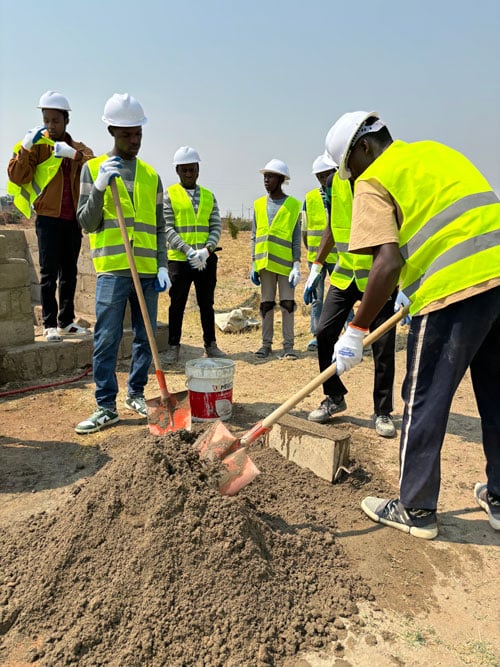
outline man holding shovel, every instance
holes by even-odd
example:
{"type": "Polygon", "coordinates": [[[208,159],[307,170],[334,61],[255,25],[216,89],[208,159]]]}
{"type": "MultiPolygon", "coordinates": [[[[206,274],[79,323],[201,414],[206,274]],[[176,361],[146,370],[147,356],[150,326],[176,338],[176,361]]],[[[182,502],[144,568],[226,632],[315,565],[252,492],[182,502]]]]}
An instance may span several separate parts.
{"type": "Polygon", "coordinates": [[[91,254],[97,275],[96,296],[96,322],[94,332],[93,373],[96,386],[95,395],[97,407],[94,413],[76,426],[75,431],[80,434],[93,433],[120,420],[116,406],[118,386],[115,370],[119,345],[123,334],[123,323],[126,305],[130,303],[133,333],[132,354],[125,406],[143,416],[147,415],[144,392],[152,356],[142,315],[118,221],[118,216],[109,185],[115,179],[149,317],[154,329],[157,317],[158,290],[170,287],[167,268],[166,245],[166,229],[163,217],[163,190],[160,178],[152,167],[138,158],[142,137],[142,127],[147,121],[140,103],[127,93],[114,95],[105,103],[103,119],[115,143],[111,151],[88,162],[82,171],[78,218],[83,228],[89,235],[91,254]]]}
{"type": "Polygon", "coordinates": [[[356,181],[349,247],[350,251],[373,254],[373,262],[365,292],[353,321],[334,347],[338,375],[362,361],[363,339],[369,327],[398,283],[410,301],[411,319],[407,350],[407,371],[403,386],[405,407],[401,432],[399,499],[365,497],[361,507],[372,520],[424,539],[432,539],[438,535],[436,510],[440,486],[440,455],[454,394],[465,373],[469,369],[482,426],[487,482],[475,484],[474,495],[479,506],[486,511],[491,527],[500,531],[500,359],[497,349],[500,336],[500,200],[486,180],[473,164],[457,151],[434,141],[406,142],[394,141],[377,113],[358,111],[344,114],[331,128],[326,139],[327,152],[339,165],[339,177],[356,181]]]}

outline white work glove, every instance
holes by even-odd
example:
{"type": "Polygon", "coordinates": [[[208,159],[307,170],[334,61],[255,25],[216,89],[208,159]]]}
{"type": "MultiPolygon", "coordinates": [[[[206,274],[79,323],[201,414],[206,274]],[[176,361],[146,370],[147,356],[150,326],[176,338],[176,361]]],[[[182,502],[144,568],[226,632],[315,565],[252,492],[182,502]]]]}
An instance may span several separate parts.
{"type": "Polygon", "coordinates": [[[293,262],[293,267],[288,277],[288,281],[292,288],[295,288],[296,286],[300,281],[301,274],[300,273],[300,264],[298,261],[294,261],[296,262],[293,262]]]}
{"type": "MultiPolygon", "coordinates": [[[[398,312],[400,309],[410,305],[410,301],[403,291],[399,290],[394,304],[394,312],[398,312]]],[[[410,324],[411,320],[411,316],[409,314],[401,321],[401,325],[406,325],[410,324]]]]}
{"type": "Polygon", "coordinates": [[[336,373],[339,377],[344,372],[349,370],[362,361],[363,355],[363,341],[369,330],[357,328],[350,323],[344,334],[338,340],[334,348],[334,353],[332,358],[332,362],[336,362],[336,373]]]}
{"type": "Polygon", "coordinates": [[[38,126],[29,130],[26,134],[22,142],[22,146],[27,150],[31,149],[33,145],[37,143],[43,135],[43,133],[46,129],[45,126],[38,126]]]}
{"type": "Polygon", "coordinates": [[[189,263],[192,269],[201,270],[205,268],[207,258],[209,253],[207,248],[197,251],[192,249],[188,252],[187,257],[189,263]]]}
{"type": "Polygon", "coordinates": [[[317,299],[317,294],[316,289],[321,277],[321,273],[323,268],[322,264],[318,262],[314,262],[311,266],[309,275],[306,282],[303,295],[303,299],[305,304],[307,305],[311,304],[313,300],[317,299]]]}
{"type": "Polygon", "coordinates": [[[210,254],[208,248],[206,248],[206,247],[202,249],[197,251],[197,257],[199,264],[200,265],[196,267],[200,271],[205,269],[206,267],[207,260],[210,254]]]}
{"type": "Polygon", "coordinates": [[[74,159],[76,155],[77,151],[66,142],[62,141],[63,142],[55,142],[54,147],[53,153],[54,157],[59,158],[67,158],[74,159]]]}
{"type": "Polygon", "coordinates": [[[98,174],[94,183],[97,190],[104,192],[106,188],[114,177],[120,176],[121,162],[121,158],[118,156],[114,156],[107,159],[100,165],[98,174]]]}
{"type": "Polygon", "coordinates": [[[166,267],[160,267],[158,270],[157,277],[156,281],[158,286],[156,291],[164,291],[171,288],[171,281],[166,267]]]}

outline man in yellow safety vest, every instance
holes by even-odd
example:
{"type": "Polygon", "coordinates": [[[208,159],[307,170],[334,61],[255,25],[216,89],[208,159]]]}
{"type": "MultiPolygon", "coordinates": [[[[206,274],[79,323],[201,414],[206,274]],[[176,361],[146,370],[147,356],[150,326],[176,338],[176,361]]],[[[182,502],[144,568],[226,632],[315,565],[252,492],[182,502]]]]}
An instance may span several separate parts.
{"type": "Polygon", "coordinates": [[[482,426],[487,481],[475,484],[474,493],[478,505],[486,511],[491,528],[500,530],[500,359],[497,349],[500,336],[500,201],[486,179],[470,161],[457,151],[434,141],[405,142],[393,140],[385,124],[375,112],[356,111],[342,115],[327,133],[326,146],[328,153],[339,165],[339,178],[356,180],[349,251],[373,255],[373,261],[364,295],[352,323],[334,347],[338,375],[349,370],[362,359],[363,341],[370,325],[398,283],[409,301],[411,318],[407,349],[407,371],[403,386],[404,410],[400,444],[400,480],[399,499],[366,497],[361,507],[371,519],[423,539],[433,539],[438,533],[436,511],[441,479],[440,456],[453,396],[465,373],[469,369],[482,426]]]}
{"type": "Polygon", "coordinates": [[[300,201],[284,193],[281,185],[290,178],[288,166],[280,159],[271,159],[260,172],[264,177],[264,186],[269,194],[254,201],[254,216],[251,236],[252,252],[251,281],[261,288],[262,346],[255,353],[258,358],[265,359],[271,354],[274,331],[274,312],[276,292],[278,289],[282,318],[283,352],[279,358],[291,360],[298,359],[294,349],[294,313],[296,306],[294,298],[295,288],[300,280],[300,201]]]}
{"type": "Polygon", "coordinates": [[[80,434],[94,433],[119,421],[116,403],[118,384],[115,370],[119,346],[123,335],[123,324],[126,307],[129,302],[133,334],[132,353],[125,406],[143,417],[147,415],[144,391],[152,358],[146,330],[133,280],[113,198],[109,185],[115,179],[138,274],[152,327],[156,329],[158,292],[170,286],[167,268],[165,224],[162,211],[163,190],[160,178],[152,167],[138,158],[142,137],[142,127],[147,121],[141,104],[133,97],[126,93],[115,94],[106,102],[102,119],[114,141],[113,148],[107,153],[88,162],[82,171],[78,218],[84,230],[88,233],[92,259],[97,274],[96,295],[96,322],[94,330],[93,371],[97,408],[91,416],[76,425],[75,431],[80,434]]]}
{"type": "Polygon", "coordinates": [[[189,146],[182,146],[175,153],[173,163],[180,181],[167,188],[164,198],[164,214],[167,230],[169,273],[171,280],[169,316],[169,347],[164,356],[164,361],[169,364],[176,363],[179,358],[183,319],[190,288],[194,283],[202,328],[205,356],[213,358],[223,358],[228,356],[217,346],[215,330],[214,297],[217,280],[217,270],[218,258],[215,251],[221,235],[222,225],[218,205],[213,193],[198,184],[200,156],[196,150],[189,146]]]}
{"type": "MultiPolygon", "coordinates": [[[[326,204],[326,185],[328,178],[336,171],[336,166],[323,154],[315,159],[312,166],[312,174],[316,176],[320,186],[306,193],[301,216],[302,239],[307,252],[309,270],[316,259],[317,251],[319,247],[323,233],[328,224],[328,212],[326,204]]],[[[307,351],[317,351],[316,332],[323,306],[325,277],[332,273],[337,259],[335,248],[333,248],[325,259],[313,296],[310,302],[310,331],[313,336],[307,346],[307,351]]]]}
{"type": "Polygon", "coordinates": [[[16,207],[29,219],[33,208],[36,213],[36,230],[39,254],[40,278],[40,294],[44,335],[48,342],[60,342],[63,336],[79,336],[92,334],[89,330],[75,323],[74,299],[77,282],[77,264],[81,248],[82,232],[76,217],[76,207],[78,202],[81,170],[84,163],[94,156],[92,152],[84,143],[74,141],[67,131],[69,121],[70,103],[64,95],[55,91],[48,91],[41,96],[38,106],[42,113],[43,124],[28,131],[24,139],[14,147],[14,154],[8,165],[8,192],[13,196],[16,207]]]}

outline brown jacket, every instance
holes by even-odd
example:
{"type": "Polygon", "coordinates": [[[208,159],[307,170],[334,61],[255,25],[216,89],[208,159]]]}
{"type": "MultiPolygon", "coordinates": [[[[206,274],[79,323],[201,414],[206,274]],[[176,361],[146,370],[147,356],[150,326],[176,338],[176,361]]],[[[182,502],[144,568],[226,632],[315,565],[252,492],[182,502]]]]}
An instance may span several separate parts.
{"type": "MultiPolygon", "coordinates": [[[[14,155],[8,164],[8,175],[10,180],[18,186],[32,182],[36,166],[48,159],[53,149],[47,144],[36,144],[28,151],[21,147],[19,153],[14,155]]],[[[60,168],[57,173],[34,202],[34,208],[37,214],[58,218],[60,214],[63,189],[63,174],[60,168]]],[[[70,175],[72,188],[73,202],[76,210],[78,204],[80,184],[80,176],[82,165],[94,156],[92,150],[80,142],[73,141],[70,135],[66,133],[64,139],[69,145],[79,151],[70,166],[70,175]]]]}

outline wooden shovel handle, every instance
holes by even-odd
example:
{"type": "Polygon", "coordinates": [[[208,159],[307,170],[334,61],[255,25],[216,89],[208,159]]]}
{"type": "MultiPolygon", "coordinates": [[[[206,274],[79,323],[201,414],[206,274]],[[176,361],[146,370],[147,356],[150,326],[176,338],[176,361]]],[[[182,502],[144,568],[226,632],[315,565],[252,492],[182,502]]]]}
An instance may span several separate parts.
{"type": "Polygon", "coordinates": [[[127,231],[126,224],[115,179],[113,178],[110,183],[110,187],[117,214],[119,224],[130,268],[133,282],[138,299],[148,339],[152,354],[156,372],[156,376],[160,386],[160,392],[163,399],[168,398],[169,394],[167,390],[164,375],[162,369],[155,337],[151,323],[139,275],[135,264],[135,260],[127,231]]]}
{"type": "MultiPolygon", "coordinates": [[[[268,429],[275,423],[285,414],[286,414],[302,400],[326,380],[336,373],[336,363],[332,363],[330,366],[312,380],[284,403],[273,411],[272,413],[262,420],[261,426],[268,429]]],[[[364,338],[363,347],[365,348],[381,337],[392,328],[407,315],[410,307],[406,306],[398,311],[391,317],[364,338]]]]}

